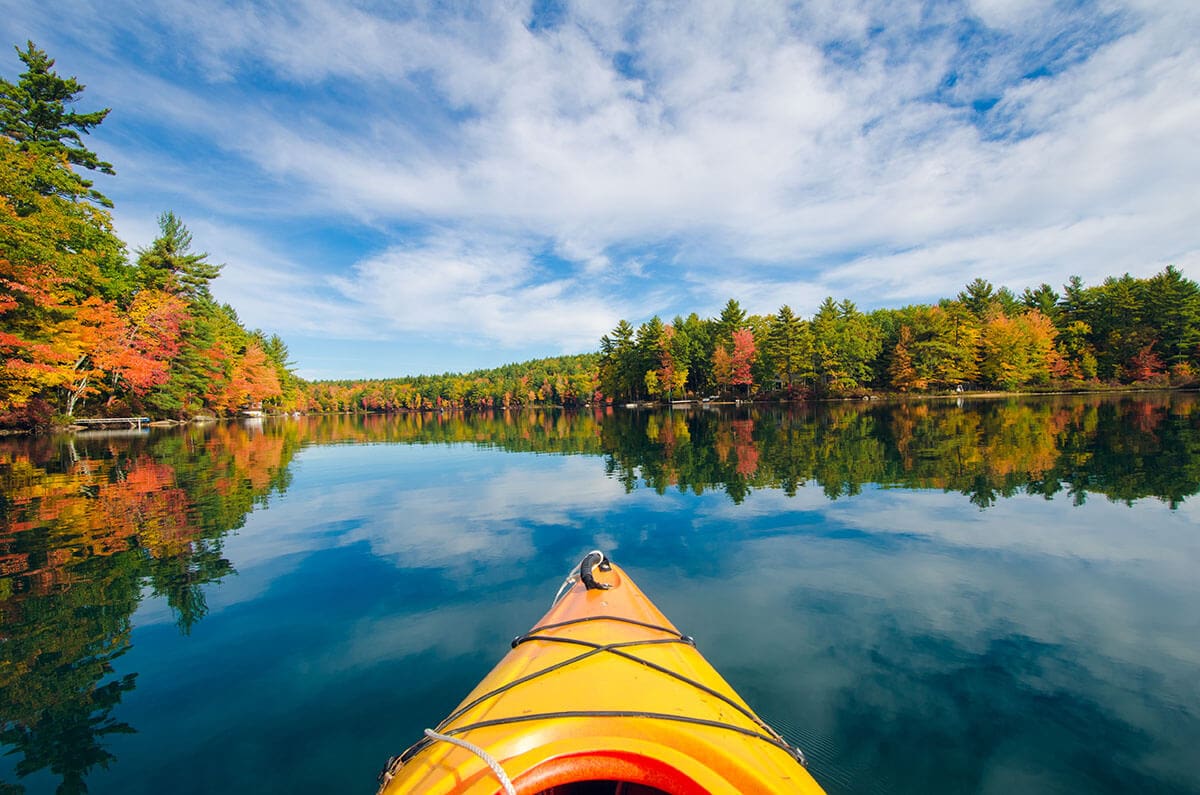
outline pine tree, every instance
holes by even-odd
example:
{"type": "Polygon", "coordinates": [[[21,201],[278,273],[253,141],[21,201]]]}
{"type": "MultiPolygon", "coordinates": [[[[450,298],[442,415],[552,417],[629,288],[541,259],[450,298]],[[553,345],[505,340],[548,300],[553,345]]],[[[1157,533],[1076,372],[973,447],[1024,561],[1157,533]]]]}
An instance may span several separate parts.
{"type": "Polygon", "coordinates": [[[207,262],[207,253],[191,253],[192,235],[183,222],[170,211],[165,211],[158,219],[161,235],[147,248],[138,250],[137,264],[143,283],[147,286],[181,295],[190,300],[195,301],[211,298],[208,284],[218,276],[224,266],[207,262]]]}
{"type": "MultiPolygon", "coordinates": [[[[102,160],[83,145],[81,134],[88,134],[106,118],[110,108],[88,113],[77,113],[66,109],[86,87],[73,78],[62,78],[53,71],[54,60],[28,40],[26,51],[16,49],[18,56],[27,68],[15,84],[0,78],[0,133],[24,148],[64,160],[68,164],[110,175],[115,173],[111,164],[102,160]]],[[[72,198],[82,196],[110,208],[113,202],[90,186],[94,183],[65,168],[70,177],[65,184],[47,181],[42,186],[42,192],[72,198]]]]}
{"type": "Polygon", "coordinates": [[[811,333],[806,323],[796,317],[790,307],[786,304],[781,307],[770,325],[764,345],[764,350],[771,363],[774,375],[779,375],[784,386],[790,388],[798,378],[811,377],[812,341],[811,333]]]}
{"type": "Polygon", "coordinates": [[[716,322],[716,329],[715,340],[717,344],[729,344],[732,340],[733,332],[745,326],[746,314],[735,299],[730,298],[722,311],[720,316],[716,322]]]}
{"type": "Polygon", "coordinates": [[[1186,278],[1173,266],[1168,266],[1164,271],[1145,281],[1145,304],[1146,322],[1157,331],[1157,340],[1154,347],[1168,367],[1196,361],[1200,351],[1200,288],[1195,281],[1186,278]]]}

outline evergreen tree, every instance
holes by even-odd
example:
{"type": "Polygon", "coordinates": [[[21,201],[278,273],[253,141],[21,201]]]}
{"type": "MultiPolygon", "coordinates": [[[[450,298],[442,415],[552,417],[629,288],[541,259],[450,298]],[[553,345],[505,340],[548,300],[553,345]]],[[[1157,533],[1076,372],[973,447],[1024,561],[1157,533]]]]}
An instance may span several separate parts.
{"type": "Polygon", "coordinates": [[[746,314],[735,299],[730,298],[721,313],[716,323],[715,343],[728,345],[732,340],[733,332],[745,326],[746,314]]]}
{"type": "Polygon", "coordinates": [[[1186,278],[1173,265],[1168,267],[1145,282],[1145,303],[1146,323],[1157,331],[1157,340],[1154,347],[1168,367],[1197,362],[1200,355],[1200,288],[1195,281],[1186,278]]]}
{"type": "Polygon", "coordinates": [[[633,326],[623,318],[613,330],[610,337],[606,335],[602,338],[601,389],[609,396],[619,400],[633,398],[635,385],[633,381],[635,366],[634,356],[635,348],[633,326]]]}
{"type": "Polygon", "coordinates": [[[192,235],[183,222],[170,211],[165,211],[158,219],[160,234],[148,248],[138,250],[137,266],[143,283],[147,286],[178,294],[194,301],[210,298],[209,283],[218,276],[224,266],[207,262],[207,253],[191,253],[192,235]]]}
{"type": "MultiPolygon", "coordinates": [[[[635,389],[635,395],[641,393],[638,387],[649,386],[646,379],[647,373],[658,370],[661,355],[664,332],[664,325],[660,317],[656,315],[640,326],[637,331],[634,356],[634,368],[631,379],[635,389]]],[[[661,384],[659,388],[666,389],[661,384]]]]}
{"type": "Polygon", "coordinates": [[[700,396],[713,386],[712,369],[712,358],[715,345],[714,338],[714,322],[710,320],[703,320],[694,312],[681,322],[677,318],[674,324],[686,337],[688,348],[689,369],[688,373],[687,388],[700,396]]]}
{"type": "Polygon", "coordinates": [[[770,325],[764,346],[764,350],[772,366],[773,374],[779,376],[784,387],[792,387],[797,378],[811,377],[812,337],[806,323],[796,317],[790,307],[785,304],[779,310],[770,325]]]}
{"type": "Polygon", "coordinates": [[[1054,322],[1056,326],[1060,326],[1063,312],[1060,306],[1060,297],[1049,284],[1043,283],[1035,290],[1025,289],[1021,297],[1021,302],[1027,309],[1035,309],[1054,322]]]}
{"type": "Polygon", "coordinates": [[[995,292],[992,284],[981,278],[976,278],[966,286],[965,290],[960,292],[957,297],[958,301],[966,306],[975,315],[981,319],[985,316],[995,297],[995,292]]]}
{"type": "MultiPolygon", "coordinates": [[[[71,165],[108,174],[115,173],[110,163],[103,161],[83,144],[81,134],[88,134],[106,118],[110,108],[81,114],[66,109],[86,87],[73,78],[62,78],[53,71],[54,60],[28,40],[26,50],[15,49],[26,68],[16,83],[0,78],[0,133],[27,149],[61,159],[71,165]]],[[[70,177],[66,183],[43,182],[42,191],[71,198],[82,196],[110,208],[113,202],[92,187],[92,183],[67,168],[70,177]]]]}

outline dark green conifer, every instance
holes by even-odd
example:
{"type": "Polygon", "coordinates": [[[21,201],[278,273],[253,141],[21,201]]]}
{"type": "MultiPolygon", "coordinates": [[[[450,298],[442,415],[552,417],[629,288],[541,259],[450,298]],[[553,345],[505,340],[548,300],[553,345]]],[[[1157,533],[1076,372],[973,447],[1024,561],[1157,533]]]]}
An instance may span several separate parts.
{"type": "MultiPolygon", "coordinates": [[[[16,49],[18,56],[27,67],[16,84],[0,77],[0,133],[22,147],[61,159],[67,164],[111,175],[115,173],[111,164],[102,160],[82,143],[81,134],[88,134],[106,118],[110,108],[81,114],[67,108],[85,88],[74,77],[64,78],[51,70],[55,62],[28,40],[26,50],[16,49]]],[[[68,168],[73,177],[65,187],[59,182],[47,182],[42,192],[74,198],[84,197],[110,208],[113,202],[92,187],[92,183],[68,168]]]]}

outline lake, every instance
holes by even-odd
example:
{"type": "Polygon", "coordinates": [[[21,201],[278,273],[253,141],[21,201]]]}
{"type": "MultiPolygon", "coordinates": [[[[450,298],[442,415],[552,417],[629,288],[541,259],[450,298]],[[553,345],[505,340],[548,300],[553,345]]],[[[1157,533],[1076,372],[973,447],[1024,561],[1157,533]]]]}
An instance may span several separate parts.
{"type": "Polygon", "coordinates": [[[606,549],[764,718],[806,751],[814,777],[831,793],[1200,792],[1200,400],[1192,393],[1106,396],[639,411],[616,409],[273,419],[162,430],[0,440],[0,793],[263,793],[374,792],[378,770],[447,713],[546,609],[566,570],[592,547],[606,549]]]}

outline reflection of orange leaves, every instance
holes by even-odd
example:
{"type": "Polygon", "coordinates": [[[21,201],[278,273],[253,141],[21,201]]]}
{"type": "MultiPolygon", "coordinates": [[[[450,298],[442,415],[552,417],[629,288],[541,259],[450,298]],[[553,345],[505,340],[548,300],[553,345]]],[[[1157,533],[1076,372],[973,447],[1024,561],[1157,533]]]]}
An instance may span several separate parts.
{"type": "Polygon", "coordinates": [[[714,436],[713,445],[718,461],[724,463],[727,461],[729,454],[733,448],[732,439],[730,433],[723,429],[719,429],[714,436]]]}
{"type": "Polygon", "coordinates": [[[751,477],[757,472],[759,456],[757,448],[751,443],[749,446],[737,446],[737,463],[736,470],[738,474],[744,477],[751,477]]]}
{"type": "Polygon", "coordinates": [[[168,466],[155,462],[142,462],[125,474],[124,485],[135,493],[140,494],[161,491],[173,485],[174,477],[174,471],[168,466]]]}
{"type": "Polygon", "coordinates": [[[1153,435],[1163,420],[1163,414],[1160,408],[1147,402],[1135,403],[1135,408],[1131,413],[1134,426],[1139,432],[1149,435],[1153,435]]]}
{"type": "MultiPolygon", "coordinates": [[[[117,465],[115,459],[79,459],[65,473],[52,473],[29,466],[28,460],[17,460],[7,473],[5,486],[12,494],[11,505],[19,508],[7,514],[2,531],[9,535],[47,527],[55,545],[45,553],[45,564],[30,576],[31,587],[41,592],[70,582],[69,569],[82,558],[116,554],[140,545],[156,555],[178,549],[191,540],[197,530],[189,524],[189,498],[175,483],[174,469],[145,456],[117,465]]],[[[8,556],[7,569],[19,564],[28,572],[29,560],[8,556]]]]}
{"type": "Polygon", "coordinates": [[[990,436],[984,450],[984,459],[989,473],[996,477],[1005,477],[1015,474],[1027,474],[1034,479],[1053,469],[1059,458],[1059,437],[1065,417],[1057,412],[1039,411],[1030,406],[1022,405],[1013,407],[1004,414],[1004,422],[999,431],[990,436]]]}
{"type": "Polygon", "coordinates": [[[739,442],[744,443],[752,441],[752,436],[755,425],[753,419],[743,419],[739,420],[734,420],[729,423],[736,438],[739,442]]]}
{"type": "Polygon", "coordinates": [[[15,554],[0,555],[0,575],[13,575],[28,570],[29,566],[29,555],[26,553],[13,553],[15,554]]]}
{"type": "MultiPolygon", "coordinates": [[[[227,495],[240,484],[249,484],[256,490],[264,490],[269,487],[276,472],[282,467],[286,449],[286,438],[281,435],[259,433],[247,434],[240,425],[221,425],[213,429],[205,442],[206,454],[214,461],[220,462],[221,466],[214,467],[211,483],[213,490],[218,494],[227,495]]],[[[362,438],[362,426],[356,425],[357,433],[345,436],[349,439],[362,438]]],[[[340,417],[338,422],[345,423],[340,417]]]]}
{"type": "Polygon", "coordinates": [[[730,424],[733,437],[733,445],[737,461],[736,470],[739,475],[750,478],[758,469],[759,452],[753,438],[754,423],[752,419],[733,420],[730,424]]]}

